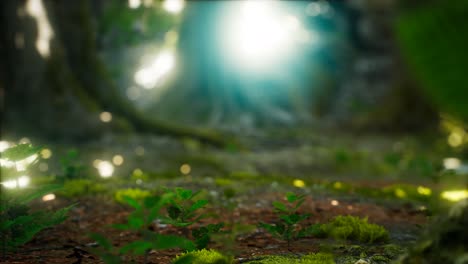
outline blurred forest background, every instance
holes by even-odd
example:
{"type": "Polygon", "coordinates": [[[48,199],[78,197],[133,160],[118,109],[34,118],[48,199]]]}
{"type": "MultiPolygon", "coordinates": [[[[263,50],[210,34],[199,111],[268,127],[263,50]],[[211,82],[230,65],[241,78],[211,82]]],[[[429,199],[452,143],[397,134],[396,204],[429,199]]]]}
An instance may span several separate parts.
{"type": "MultiPolygon", "coordinates": [[[[65,252],[77,241],[73,249],[80,252],[90,244],[84,227],[101,232],[103,226],[120,221],[128,207],[116,206],[127,194],[144,199],[164,187],[197,189],[220,209],[220,217],[251,224],[271,212],[271,203],[288,191],[301,192],[312,197],[304,204],[314,213],[313,223],[329,221],[332,216],[351,214],[385,225],[390,230],[391,241],[406,249],[423,231],[434,238],[424,239],[406,257],[416,255],[414,259],[401,263],[467,263],[468,224],[468,0],[184,1],[184,0],[0,0],[0,194],[10,188],[12,194],[52,183],[64,188],[42,196],[41,208],[76,203],[63,226],[43,233],[35,242],[41,246],[50,242],[46,233],[53,234],[66,250],[54,256],[64,264],[65,252]],[[462,199],[442,223],[423,230],[432,217],[462,199]]],[[[272,239],[259,246],[258,230],[244,242],[240,258],[256,256],[258,248],[277,255],[279,247],[270,247],[272,239]]],[[[25,263],[38,260],[31,249],[25,263]]],[[[117,239],[129,239],[117,231],[109,234],[117,239]]],[[[303,241],[308,253],[316,242],[303,241]]],[[[361,263],[361,252],[349,263],[361,263]]],[[[160,222],[148,217],[150,225],[159,226],[160,222]]],[[[232,242],[239,237],[233,230],[232,242]]],[[[396,251],[388,259],[399,257],[396,251]]],[[[77,254],[77,264],[84,255],[77,254]]],[[[150,248],[144,248],[145,259],[150,248]]],[[[347,257],[351,251],[341,251],[347,257]]]]}
{"type": "Polygon", "coordinates": [[[441,135],[442,140],[461,150],[468,139],[465,134],[466,106],[464,100],[466,79],[463,73],[467,55],[461,52],[466,43],[462,33],[466,3],[462,0],[447,4],[442,1],[400,3],[395,0],[363,1],[260,1],[104,0],[86,1],[8,0],[1,3],[1,61],[0,78],[3,140],[17,141],[24,137],[41,139],[46,142],[87,142],[115,135],[153,134],[181,138],[191,138],[217,146],[235,145],[235,136],[259,134],[263,130],[301,129],[305,131],[345,131],[350,134],[365,132],[386,134],[427,133],[441,135]]]}

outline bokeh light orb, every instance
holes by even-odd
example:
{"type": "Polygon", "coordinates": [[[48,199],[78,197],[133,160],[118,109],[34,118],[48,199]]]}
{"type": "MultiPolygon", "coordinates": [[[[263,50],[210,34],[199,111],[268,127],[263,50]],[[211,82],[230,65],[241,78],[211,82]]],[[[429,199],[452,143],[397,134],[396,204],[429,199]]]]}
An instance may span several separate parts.
{"type": "Polygon", "coordinates": [[[234,1],[227,9],[224,21],[220,26],[220,33],[221,45],[225,49],[225,53],[231,64],[240,65],[248,70],[263,70],[282,63],[295,49],[295,45],[305,39],[311,39],[309,33],[304,28],[299,18],[287,12],[282,6],[288,3],[278,3],[281,1],[234,1]]]}
{"type": "Polygon", "coordinates": [[[184,0],[165,0],[163,3],[163,7],[167,12],[175,14],[180,13],[184,8],[185,4],[184,0]]]}

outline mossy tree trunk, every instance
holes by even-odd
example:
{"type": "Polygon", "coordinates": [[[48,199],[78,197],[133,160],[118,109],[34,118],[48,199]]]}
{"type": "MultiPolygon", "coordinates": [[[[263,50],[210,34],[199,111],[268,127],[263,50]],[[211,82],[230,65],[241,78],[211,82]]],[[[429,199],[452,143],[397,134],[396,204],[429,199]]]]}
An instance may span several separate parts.
{"type": "Polygon", "coordinates": [[[86,138],[110,130],[126,131],[133,130],[139,132],[164,134],[179,137],[192,137],[208,143],[220,146],[227,142],[216,132],[190,128],[160,121],[152,117],[146,116],[137,110],[119,91],[107,71],[98,54],[90,0],[65,1],[55,1],[43,0],[49,22],[54,33],[50,43],[50,56],[43,58],[34,46],[39,32],[37,20],[26,12],[27,1],[13,0],[1,2],[1,9],[3,22],[1,26],[3,32],[1,49],[4,60],[3,67],[6,72],[1,80],[5,87],[6,98],[5,107],[5,122],[7,127],[27,131],[34,128],[49,136],[64,136],[75,138],[86,138]],[[111,112],[115,121],[110,125],[99,122],[98,116],[101,111],[111,112]]]}

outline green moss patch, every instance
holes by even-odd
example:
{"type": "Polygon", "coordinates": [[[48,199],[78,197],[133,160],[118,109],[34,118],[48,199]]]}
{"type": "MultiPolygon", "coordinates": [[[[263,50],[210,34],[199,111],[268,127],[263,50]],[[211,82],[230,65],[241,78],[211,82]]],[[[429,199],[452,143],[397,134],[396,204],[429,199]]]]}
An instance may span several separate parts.
{"type": "Polygon", "coordinates": [[[62,189],[57,192],[60,195],[66,197],[75,197],[85,195],[94,195],[98,193],[102,193],[105,192],[105,187],[102,185],[91,180],[85,179],[77,179],[75,180],[70,180],[65,182],[62,189]]]}
{"type": "Polygon", "coordinates": [[[209,250],[204,249],[185,253],[176,257],[172,262],[174,264],[230,264],[234,263],[233,258],[228,256],[226,256],[217,251],[211,249],[209,250]]]}
{"type": "Polygon", "coordinates": [[[256,260],[247,262],[249,264],[335,264],[332,254],[322,253],[311,253],[301,257],[293,256],[269,256],[264,258],[260,260],[256,260]]]}
{"type": "Polygon", "coordinates": [[[123,198],[124,197],[126,196],[138,201],[140,201],[147,197],[151,196],[151,192],[149,191],[136,188],[130,188],[126,189],[116,190],[114,197],[117,202],[124,204],[126,204],[126,203],[123,198]]]}
{"type": "Polygon", "coordinates": [[[351,216],[336,216],[331,222],[322,225],[322,229],[328,236],[336,239],[347,240],[355,240],[364,243],[383,242],[388,241],[389,237],[389,233],[384,227],[374,224],[368,223],[367,218],[362,218],[351,216]]]}

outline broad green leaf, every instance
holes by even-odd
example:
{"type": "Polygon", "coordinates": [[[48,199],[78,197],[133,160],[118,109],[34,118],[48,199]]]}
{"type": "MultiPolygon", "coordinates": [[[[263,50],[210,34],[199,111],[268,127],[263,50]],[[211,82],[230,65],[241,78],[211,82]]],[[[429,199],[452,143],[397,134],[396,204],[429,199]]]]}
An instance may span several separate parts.
{"type": "Polygon", "coordinates": [[[145,223],[143,219],[135,215],[130,215],[128,218],[128,224],[131,228],[138,229],[142,227],[145,223]]]}
{"type": "Polygon", "coordinates": [[[288,211],[285,204],[284,204],[280,202],[275,201],[272,203],[274,207],[278,210],[282,212],[288,212],[288,211]]]}
{"type": "Polygon", "coordinates": [[[154,244],[148,241],[141,241],[137,240],[137,241],[132,242],[120,248],[119,252],[123,254],[127,254],[129,252],[133,252],[134,255],[141,255],[145,254],[146,251],[152,249],[154,244]]]}
{"type": "Polygon", "coordinates": [[[149,209],[152,208],[158,204],[159,201],[160,203],[161,198],[158,196],[149,196],[144,198],[144,204],[145,208],[149,209]]]}
{"type": "Polygon", "coordinates": [[[107,250],[111,250],[113,246],[112,245],[108,239],[102,235],[98,233],[92,233],[88,235],[94,240],[101,246],[105,249],[107,250]]]}
{"type": "Polygon", "coordinates": [[[294,193],[290,192],[286,193],[286,195],[287,201],[291,203],[296,201],[298,198],[294,193]]]}
{"type": "Polygon", "coordinates": [[[186,200],[190,199],[192,196],[192,190],[185,189],[181,188],[176,188],[177,195],[181,198],[181,199],[186,200]]]}
{"type": "Polygon", "coordinates": [[[208,200],[199,200],[197,201],[193,204],[192,205],[189,210],[189,212],[192,212],[203,207],[207,204],[208,204],[208,200]]]}
{"type": "Polygon", "coordinates": [[[30,144],[21,144],[14,146],[5,150],[2,154],[2,158],[12,161],[18,161],[23,160],[33,155],[38,153],[40,151],[41,147],[34,147],[30,144]]]}
{"type": "Polygon", "coordinates": [[[182,211],[181,210],[178,206],[174,205],[172,205],[166,208],[167,212],[170,218],[174,220],[178,219],[181,215],[182,211]]]}
{"type": "Polygon", "coordinates": [[[134,199],[132,197],[125,195],[122,198],[126,203],[136,209],[137,209],[137,210],[142,208],[140,204],[134,199]]]}
{"type": "Polygon", "coordinates": [[[158,235],[157,240],[153,242],[153,248],[156,249],[164,249],[175,248],[179,248],[187,250],[194,250],[195,248],[195,244],[191,241],[185,238],[173,235],[160,235],[162,234],[158,235]]]}
{"type": "Polygon", "coordinates": [[[296,210],[304,203],[305,199],[303,198],[299,200],[298,201],[294,207],[294,210],[296,210]]]}

